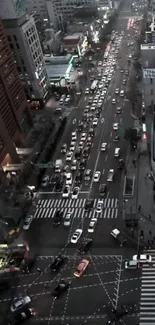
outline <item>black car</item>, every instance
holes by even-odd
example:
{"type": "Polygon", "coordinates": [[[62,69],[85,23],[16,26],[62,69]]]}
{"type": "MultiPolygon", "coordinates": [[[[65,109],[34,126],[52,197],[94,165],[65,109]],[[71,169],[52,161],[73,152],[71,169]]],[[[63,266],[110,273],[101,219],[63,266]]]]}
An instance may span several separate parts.
{"type": "Polygon", "coordinates": [[[62,280],[53,291],[52,294],[52,295],[55,299],[60,298],[61,295],[68,290],[70,284],[71,283],[63,280],[62,280]]]}
{"type": "Polygon", "coordinates": [[[89,251],[92,245],[92,239],[88,239],[90,238],[86,239],[80,246],[79,249],[79,253],[84,254],[89,251]]]}
{"type": "Polygon", "coordinates": [[[81,183],[83,175],[81,174],[83,173],[78,173],[75,178],[75,184],[78,185],[81,183]]]}
{"type": "Polygon", "coordinates": [[[9,323],[7,324],[12,325],[18,325],[29,319],[34,315],[35,315],[34,310],[32,309],[28,309],[18,314],[11,315],[13,316],[11,318],[10,316],[9,323]]]}
{"type": "Polygon", "coordinates": [[[101,196],[105,196],[105,195],[107,192],[107,185],[105,184],[101,184],[99,190],[101,196]]]}
{"type": "Polygon", "coordinates": [[[95,113],[95,117],[98,118],[100,118],[100,111],[98,109],[95,113]]]}
{"type": "Polygon", "coordinates": [[[55,226],[60,225],[63,217],[63,212],[59,209],[58,209],[55,214],[53,218],[53,225],[55,226]]]}
{"type": "Polygon", "coordinates": [[[79,170],[83,171],[86,167],[86,160],[84,159],[80,162],[79,166],[79,170]]]}
{"type": "Polygon", "coordinates": [[[95,132],[93,128],[92,127],[89,131],[88,136],[89,136],[93,137],[95,134],[95,132]]]}
{"type": "Polygon", "coordinates": [[[83,130],[83,122],[81,121],[79,121],[77,130],[79,131],[79,132],[83,130]]]}
{"type": "Polygon", "coordinates": [[[88,158],[88,157],[90,153],[90,148],[88,147],[86,147],[83,152],[83,156],[84,158],[88,158]]]}
{"type": "Polygon", "coordinates": [[[59,256],[55,258],[55,259],[50,266],[51,271],[56,272],[60,270],[60,269],[64,264],[66,260],[66,257],[65,257],[61,255],[59,255],[59,256]]]}
{"type": "Polygon", "coordinates": [[[115,136],[113,141],[116,142],[118,142],[120,140],[120,136],[117,135],[115,136]]]}
{"type": "Polygon", "coordinates": [[[79,148],[78,148],[75,153],[75,159],[79,160],[81,156],[82,152],[83,151],[79,148]]]}
{"type": "Polygon", "coordinates": [[[92,209],[94,204],[94,200],[92,199],[88,199],[86,200],[85,209],[84,207],[85,211],[88,211],[92,209]]]}
{"type": "Polygon", "coordinates": [[[63,181],[61,180],[57,182],[55,186],[55,191],[57,192],[61,192],[63,187],[63,181]]]}
{"type": "Polygon", "coordinates": [[[123,159],[119,159],[118,164],[118,169],[123,169],[125,165],[124,160],[123,159]]]}

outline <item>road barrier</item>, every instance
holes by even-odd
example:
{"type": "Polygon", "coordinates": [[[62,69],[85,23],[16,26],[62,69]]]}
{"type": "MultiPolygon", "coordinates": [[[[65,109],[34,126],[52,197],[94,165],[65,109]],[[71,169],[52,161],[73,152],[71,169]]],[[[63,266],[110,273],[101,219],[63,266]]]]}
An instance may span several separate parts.
{"type": "Polygon", "coordinates": [[[134,195],[134,190],[135,180],[135,176],[129,176],[131,177],[125,176],[124,182],[123,195],[125,197],[133,197],[134,195]]]}

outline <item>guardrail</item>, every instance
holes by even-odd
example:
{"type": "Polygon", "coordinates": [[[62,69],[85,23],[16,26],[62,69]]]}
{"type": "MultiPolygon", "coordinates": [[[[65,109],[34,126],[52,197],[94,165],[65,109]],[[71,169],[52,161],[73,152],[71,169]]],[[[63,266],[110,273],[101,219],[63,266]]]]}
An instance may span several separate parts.
{"type": "Polygon", "coordinates": [[[124,182],[123,195],[125,197],[132,197],[134,196],[135,180],[135,176],[125,176],[124,182]]]}

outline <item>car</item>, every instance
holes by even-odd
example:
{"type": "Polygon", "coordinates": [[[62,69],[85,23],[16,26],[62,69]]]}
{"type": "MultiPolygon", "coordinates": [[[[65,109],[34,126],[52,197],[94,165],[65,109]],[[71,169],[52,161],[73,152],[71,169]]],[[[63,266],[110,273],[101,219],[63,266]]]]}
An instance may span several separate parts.
{"type": "Polygon", "coordinates": [[[129,71],[127,69],[125,72],[125,75],[129,75],[129,71]]]}
{"type": "Polygon", "coordinates": [[[120,155],[120,148],[115,148],[114,156],[117,157],[121,156],[120,155]]]}
{"type": "Polygon", "coordinates": [[[116,104],[116,99],[114,97],[112,100],[112,104],[116,104]]]}
{"type": "Polygon", "coordinates": [[[123,79],[122,84],[125,85],[126,85],[127,81],[126,79],[123,79]]]}
{"type": "Polygon", "coordinates": [[[17,297],[19,298],[14,298],[11,304],[11,305],[10,309],[12,313],[20,312],[20,311],[24,309],[22,308],[27,308],[31,301],[31,297],[27,295],[26,296],[22,297],[24,296],[17,297]]]}
{"type": "Polygon", "coordinates": [[[62,255],[58,255],[50,265],[50,270],[53,272],[58,272],[62,266],[63,266],[67,259],[66,257],[62,255]]]}
{"type": "Polygon", "coordinates": [[[87,212],[92,209],[93,209],[94,201],[93,199],[87,199],[85,205],[84,209],[86,210],[84,211],[88,211],[87,212]]]}
{"type": "Polygon", "coordinates": [[[79,278],[79,276],[80,278],[88,266],[89,264],[89,260],[85,259],[82,259],[82,261],[79,261],[81,262],[77,265],[76,270],[74,273],[74,276],[79,278]]]}
{"type": "Polygon", "coordinates": [[[83,123],[84,122],[80,121],[78,123],[78,130],[79,132],[82,131],[83,127],[83,123]]]}
{"type": "Polygon", "coordinates": [[[66,173],[65,177],[66,175],[66,185],[72,185],[72,174],[70,173],[66,173]]]}
{"type": "Polygon", "coordinates": [[[83,156],[84,158],[88,158],[90,153],[90,148],[89,147],[85,147],[84,151],[83,152],[83,156]]]}
{"type": "Polygon", "coordinates": [[[87,134],[88,133],[83,132],[85,133],[82,133],[81,137],[81,141],[84,142],[86,140],[87,134]]]}
{"type": "Polygon", "coordinates": [[[114,142],[118,142],[120,140],[120,136],[116,135],[113,140],[114,142]]]}
{"type": "Polygon", "coordinates": [[[79,149],[81,149],[82,150],[84,146],[84,142],[82,141],[80,141],[79,144],[79,149]]]}
{"type": "Polygon", "coordinates": [[[92,124],[93,122],[93,126],[97,126],[99,121],[98,118],[94,118],[92,124]]]}
{"type": "Polygon", "coordinates": [[[100,197],[101,196],[105,196],[105,195],[107,192],[107,185],[105,184],[101,184],[99,188],[100,197]]]}
{"type": "Polygon", "coordinates": [[[83,232],[83,230],[81,229],[77,229],[74,233],[71,238],[71,243],[75,244],[76,243],[77,243],[81,236],[83,232]]]}
{"type": "Polygon", "coordinates": [[[61,148],[61,153],[66,153],[67,151],[67,145],[68,144],[64,143],[61,148]]]}
{"type": "Polygon", "coordinates": [[[67,184],[64,188],[62,195],[62,197],[67,198],[69,197],[70,193],[70,186],[68,185],[67,184]]]}
{"type": "Polygon", "coordinates": [[[114,170],[112,169],[110,169],[108,173],[107,180],[108,182],[112,182],[114,177],[114,170]]]}
{"type": "Polygon", "coordinates": [[[71,144],[69,150],[70,152],[74,152],[76,147],[75,143],[73,144],[71,144]]]}
{"type": "Polygon", "coordinates": [[[68,151],[66,155],[66,161],[71,161],[73,156],[73,152],[69,151],[68,151]]]}
{"type": "Polygon", "coordinates": [[[61,295],[65,293],[68,289],[70,285],[70,282],[63,280],[60,281],[60,282],[55,288],[52,293],[52,295],[54,298],[55,299],[61,298],[60,297],[61,295]]]}
{"type": "Polygon", "coordinates": [[[78,249],[78,251],[80,254],[84,254],[88,252],[92,246],[92,239],[90,238],[85,238],[83,242],[81,244],[78,249]]]}
{"type": "Polygon", "coordinates": [[[90,169],[86,169],[85,174],[84,180],[86,181],[90,181],[91,177],[91,170],[90,169]]]}
{"type": "Polygon", "coordinates": [[[78,185],[81,183],[83,175],[82,172],[80,172],[76,175],[75,180],[75,184],[78,185]]]}
{"type": "Polygon", "coordinates": [[[119,127],[119,124],[117,123],[113,123],[113,130],[117,131],[119,127]]]}
{"type": "Polygon", "coordinates": [[[96,171],[93,178],[93,182],[99,182],[101,174],[101,172],[100,171],[96,171]]]}
{"type": "Polygon", "coordinates": [[[87,159],[83,159],[80,163],[79,166],[79,170],[82,171],[86,168],[87,161],[85,160],[87,159]]]}
{"type": "Polygon", "coordinates": [[[59,208],[55,213],[54,217],[53,218],[53,225],[56,226],[60,225],[63,217],[63,213],[59,208]]]}
{"type": "Polygon", "coordinates": [[[132,259],[134,260],[132,261],[138,261],[136,262],[140,264],[147,263],[151,263],[152,261],[152,256],[147,254],[140,254],[138,255],[134,255],[132,259]]]}
{"type": "Polygon", "coordinates": [[[119,114],[121,114],[122,110],[122,108],[121,107],[117,107],[116,109],[116,113],[119,114]]]}
{"type": "Polygon", "coordinates": [[[123,159],[119,159],[118,164],[118,169],[123,169],[125,165],[124,160],[123,159]]]}
{"type": "Polygon", "coordinates": [[[61,192],[63,187],[64,182],[63,179],[59,179],[55,185],[55,191],[57,192],[61,192]]]}
{"type": "Polygon", "coordinates": [[[138,261],[134,261],[133,260],[129,261],[125,261],[125,269],[137,269],[139,266],[137,262],[138,261]]]}
{"type": "Polygon", "coordinates": [[[79,194],[80,188],[78,187],[74,187],[72,194],[72,199],[77,199],[79,194]]]}
{"type": "Polygon", "coordinates": [[[123,91],[125,90],[121,90],[120,93],[120,97],[124,97],[125,92],[123,91]]]}
{"type": "Polygon", "coordinates": [[[46,188],[48,184],[50,179],[48,175],[45,175],[42,180],[41,185],[44,189],[45,186],[46,188]]]}
{"type": "Polygon", "coordinates": [[[33,216],[32,215],[28,215],[25,219],[23,226],[24,231],[25,230],[28,230],[30,227],[30,225],[33,219],[33,216]]]}
{"type": "Polygon", "coordinates": [[[86,88],[85,93],[86,95],[89,94],[89,88],[86,88]]]}
{"type": "Polygon", "coordinates": [[[96,104],[91,106],[91,111],[95,111],[96,107],[96,104]]]}
{"type": "Polygon", "coordinates": [[[119,94],[120,91],[119,88],[116,88],[115,90],[115,94],[119,94]]]}
{"type": "Polygon", "coordinates": [[[75,158],[72,162],[71,166],[71,170],[74,171],[75,171],[77,167],[77,162],[75,158]]]}
{"type": "Polygon", "coordinates": [[[93,137],[94,137],[95,133],[94,129],[92,128],[91,127],[88,133],[88,136],[93,137]]]}
{"type": "Polygon", "coordinates": [[[97,213],[101,213],[103,209],[103,200],[99,200],[97,204],[96,211],[97,213]]]}
{"type": "Polygon", "coordinates": [[[121,73],[124,73],[124,69],[122,67],[120,70],[121,73]]]}
{"type": "Polygon", "coordinates": [[[88,233],[94,233],[95,228],[97,223],[97,218],[92,218],[90,221],[88,228],[87,232],[88,230],[88,233]]]}
{"type": "Polygon", "coordinates": [[[107,150],[107,143],[102,143],[101,147],[101,151],[104,152],[107,150]]]}
{"type": "Polygon", "coordinates": [[[72,140],[72,141],[76,141],[77,140],[77,136],[76,132],[72,132],[71,136],[72,140]]]}
{"type": "Polygon", "coordinates": [[[65,228],[66,227],[69,227],[71,224],[72,216],[72,212],[68,212],[65,217],[64,220],[63,224],[65,228]]]}

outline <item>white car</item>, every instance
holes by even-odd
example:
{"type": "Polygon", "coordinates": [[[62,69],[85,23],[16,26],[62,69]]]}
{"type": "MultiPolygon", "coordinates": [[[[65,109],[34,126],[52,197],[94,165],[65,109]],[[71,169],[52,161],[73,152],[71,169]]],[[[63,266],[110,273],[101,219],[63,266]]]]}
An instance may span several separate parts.
{"type": "Polygon", "coordinates": [[[77,199],[79,194],[80,188],[79,187],[75,187],[73,190],[72,195],[72,199],[77,199]]]}
{"type": "Polygon", "coordinates": [[[152,256],[151,255],[141,254],[139,255],[134,255],[133,257],[133,261],[137,261],[137,263],[150,263],[152,260],[152,256]]]}
{"type": "Polygon", "coordinates": [[[72,183],[72,174],[70,173],[66,173],[66,185],[71,185],[72,183]]]}
{"type": "Polygon", "coordinates": [[[102,143],[101,147],[101,151],[105,152],[107,149],[107,143],[102,143]]]}
{"type": "Polygon", "coordinates": [[[25,230],[28,230],[30,227],[30,225],[33,219],[33,216],[32,215],[28,215],[25,219],[23,226],[24,231],[25,230]]]}
{"type": "Polygon", "coordinates": [[[119,124],[118,123],[114,123],[113,126],[113,130],[116,130],[114,131],[118,130],[119,124]]]}
{"type": "Polygon", "coordinates": [[[30,296],[26,295],[28,296],[15,298],[13,300],[10,308],[11,312],[18,312],[22,310],[23,308],[24,307],[30,303],[31,301],[31,300],[30,296]]]}
{"type": "Polygon", "coordinates": [[[81,141],[85,142],[84,141],[86,140],[87,134],[86,133],[82,133],[81,137],[81,141]]]}
{"type": "Polygon", "coordinates": [[[81,236],[83,231],[82,229],[77,229],[74,233],[71,238],[71,243],[76,244],[81,236]]]}
{"type": "Polygon", "coordinates": [[[123,97],[124,97],[125,92],[123,91],[125,90],[121,90],[120,92],[120,96],[123,97]]]}
{"type": "Polygon", "coordinates": [[[64,223],[63,223],[65,227],[69,227],[71,225],[72,213],[73,212],[68,212],[65,217],[64,219],[64,223]]]}
{"type": "Polygon", "coordinates": [[[94,175],[93,180],[95,182],[99,182],[101,174],[101,172],[100,171],[96,171],[94,175]]]}
{"type": "Polygon", "coordinates": [[[68,198],[70,194],[70,186],[68,185],[67,184],[64,188],[62,195],[63,198],[68,198]]]}
{"type": "Polygon", "coordinates": [[[112,104],[116,104],[116,99],[114,97],[112,100],[112,104]]]}
{"type": "Polygon", "coordinates": [[[85,93],[86,95],[89,94],[89,88],[86,88],[85,93]]]}
{"type": "Polygon", "coordinates": [[[77,136],[76,132],[72,132],[72,137],[71,135],[72,141],[76,141],[77,140],[77,136]]]}
{"type": "Polygon", "coordinates": [[[101,213],[103,209],[103,200],[99,200],[97,204],[96,211],[97,213],[101,213]]]}
{"type": "Polygon", "coordinates": [[[119,94],[120,91],[119,88],[116,88],[115,90],[115,94],[119,94]]]}
{"type": "Polygon", "coordinates": [[[73,152],[69,151],[68,153],[67,151],[66,157],[66,161],[71,161],[73,156],[73,152]]]}
{"type": "Polygon", "coordinates": [[[97,126],[98,122],[98,118],[94,118],[93,121],[93,126],[97,126]]]}
{"type": "Polygon", "coordinates": [[[77,167],[77,161],[74,159],[72,162],[71,166],[71,170],[75,171],[77,167]]]}
{"type": "Polygon", "coordinates": [[[114,156],[117,157],[121,156],[120,155],[120,148],[115,148],[114,156]]]}
{"type": "Polygon", "coordinates": [[[89,224],[88,229],[88,233],[93,233],[95,229],[97,222],[97,218],[92,218],[89,224]]]}
{"type": "Polygon", "coordinates": [[[91,106],[91,111],[95,111],[96,107],[96,104],[91,106]]]}
{"type": "Polygon", "coordinates": [[[110,169],[108,173],[107,180],[108,182],[112,182],[114,177],[114,170],[112,169],[110,169]]]}

